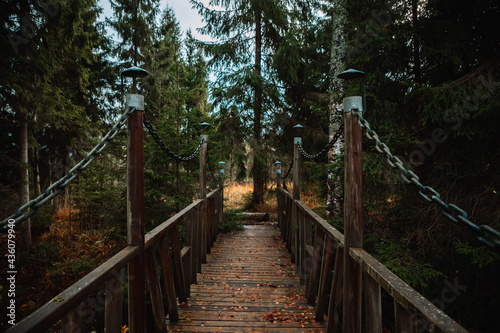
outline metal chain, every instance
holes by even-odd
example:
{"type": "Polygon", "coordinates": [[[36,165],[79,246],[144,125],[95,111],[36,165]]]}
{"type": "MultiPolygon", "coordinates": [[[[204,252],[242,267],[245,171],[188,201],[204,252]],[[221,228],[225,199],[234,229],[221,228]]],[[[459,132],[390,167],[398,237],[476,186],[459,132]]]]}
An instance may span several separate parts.
{"type": "Polygon", "coordinates": [[[291,171],[293,167],[293,158],[289,166],[287,173],[282,177],[280,174],[280,178],[284,180],[285,179],[287,178],[291,171]]]}
{"type": "Polygon", "coordinates": [[[344,125],[342,122],[339,128],[339,129],[327,146],[326,146],[318,153],[314,155],[309,155],[311,154],[306,153],[302,146],[302,144],[298,144],[298,148],[302,155],[307,158],[310,159],[314,159],[321,156],[325,153],[332,149],[335,144],[341,136],[343,132],[344,125]]]}
{"type": "Polygon", "coordinates": [[[12,215],[0,222],[0,228],[8,224],[10,220],[15,220],[16,223],[26,220],[36,212],[40,206],[41,206],[58,195],[63,189],[79,176],[82,171],[85,170],[116,136],[121,129],[125,124],[128,118],[136,109],[135,108],[131,108],[123,113],[111,129],[93,149],[88,153],[86,157],[73,167],[67,174],[47,188],[44,193],[40,195],[36,198],[30,201],[18,209],[15,214],[12,215]]]}
{"type": "Polygon", "coordinates": [[[500,252],[500,232],[486,225],[476,225],[468,219],[468,215],[465,211],[453,204],[446,204],[441,198],[440,194],[431,187],[421,184],[417,175],[413,172],[404,168],[402,161],[391,153],[387,145],[380,141],[379,137],[376,132],[371,129],[369,124],[363,117],[361,112],[354,109],[351,112],[358,117],[358,121],[361,127],[366,129],[366,134],[368,138],[375,141],[377,150],[381,153],[387,155],[387,161],[392,168],[399,170],[401,176],[406,183],[413,184],[418,187],[419,193],[427,202],[436,204],[441,207],[445,216],[454,223],[464,225],[473,232],[477,239],[486,246],[500,252]]]}
{"type": "Polygon", "coordinates": [[[197,156],[200,151],[205,140],[201,138],[201,140],[198,147],[197,148],[191,155],[183,157],[176,154],[167,148],[163,142],[155,131],[152,124],[144,117],[144,124],[150,134],[163,151],[167,153],[170,156],[177,160],[182,161],[187,161],[191,160],[195,157],[197,156]]]}

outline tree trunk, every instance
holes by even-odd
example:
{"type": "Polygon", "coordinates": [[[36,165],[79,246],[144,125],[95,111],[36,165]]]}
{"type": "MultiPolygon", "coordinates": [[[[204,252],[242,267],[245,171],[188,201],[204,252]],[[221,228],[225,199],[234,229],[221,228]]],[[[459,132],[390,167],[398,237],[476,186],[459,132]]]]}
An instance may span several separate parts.
{"type": "MultiPolygon", "coordinates": [[[[343,115],[337,114],[336,109],[342,106],[341,94],[344,89],[342,80],[336,76],[346,69],[346,59],[347,55],[345,27],[346,18],[345,7],[345,0],[339,0],[334,3],[335,14],[334,12],[330,70],[331,83],[330,90],[330,118],[329,135],[331,140],[340,127],[343,115]]],[[[343,191],[343,187],[341,182],[333,176],[333,172],[329,172],[327,183],[327,191],[326,214],[329,217],[337,216],[342,214],[343,191]]],[[[336,162],[338,154],[342,154],[344,147],[342,139],[339,139],[335,144],[332,150],[329,151],[328,158],[330,164],[336,162]]]]}
{"type": "MultiPolygon", "coordinates": [[[[21,115],[20,144],[20,166],[21,164],[20,172],[21,172],[20,176],[21,182],[19,190],[20,190],[20,206],[24,205],[29,202],[29,185],[28,152],[28,116],[26,112],[21,115]]],[[[20,251],[29,251],[32,245],[31,234],[30,219],[21,222],[18,228],[19,232],[18,234],[19,238],[19,247],[20,251]]]]}
{"type": "MultiPolygon", "coordinates": [[[[263,202],[263,171],[261,139],[261,124],[262,102],[262,90],[260,82],[254,86],[254,134],[255,144],[254,149],[253,178],[254,187],[253,192],[253,204],[259,204],[263,202]]],[[[261,22],[261,11],[257,9],[256,14],[255,55],[255,67],[254,72],[257,77],[261,77],[261,49],[262,45],[261,22]]]]}
{"type": "Polygon", "coordinates": [[[38,149],[36,148],[34,148],[34,161],[35,165],[34,172],[35,194],[35,197],[38,197],[41,193],[40,174],[40,165],[38,149]]]}
{"type": "MultiPolygon", "coordinates": [[[[179,139],[180,131],[180,105],[181,101],[180,94],[180,79],[179,66],[179,62],[177,62],[177,108],[176,131],[176,137],[177,135],[176,144],[176,153],[179,154],[180,152],[180,143],[179,139]]],[[[176,159],[175,166],[175,180],[176,188],[179,189],[180,183],[180,179],[179,181],[180,176],[179,171],[180,166],[179,165],[179,160],[176,159]]],[[[176,206],[177,212],[181,210],[180,202],[177,200],[176,206]]]]}

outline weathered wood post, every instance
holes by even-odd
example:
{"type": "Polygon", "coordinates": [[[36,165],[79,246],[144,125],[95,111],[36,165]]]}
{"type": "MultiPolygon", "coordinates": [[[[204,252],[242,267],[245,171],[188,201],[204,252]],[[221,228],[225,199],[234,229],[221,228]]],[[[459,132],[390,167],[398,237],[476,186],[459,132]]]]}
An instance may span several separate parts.
{"type": "Polygon", "coordinates": [[[277,192],[278,215],[278,226],[281,233],[284,237],[283,218],[283,212],[282,195],[280,192],[280,188],[282,187],[281,170],[281,164],[280,160],[275,162],[276,170],[277,192]]]}
{"type": "Polygon", "coordinates": [[[355,109],[359,112],[363,112],[362,99],[359,95],[344,98],[344,113],[345,127],[344,131],[345,147],[345,179],[344,202],[344,235],[345,239],[344,258],[343,315],[343,333],[361,333],[362,285],[362,272],[361,267],[355,260],[351,258],[349,251],[350,247],[357,248],[362,248],[363,244],[362,207],[362,131],[357,117],[353,115],[351,111],[355,109]]]}
{"type": "Polygon", "coordinates": [[[218,210],[219,213],[217,222],[216,231],[216,235],[218,235],[218,228],[221,223],[222,223],[223,217],[223,212],[224,202],[223,204],[224,198],[224,167],[226,163],[226,162],[222,161],[218,162],[218,163],[220,167],[219,171],[220,177],[220,182],[219,186],[220,188],[220,192],[218,210]]]}
{"type": "MultiPolygon", "coordinates": [[[[199,198],[203,200],[202,209],[201,225],[199,231],[201,234],[200,245],[201,243],[199,256],[201,259],[201,263],[206,263],[207,261],[206,255],[208,242],[207,237],[208,220],[207,207],[207,199],[206,201],[207,193],[206,180],[207,162],[208,136],[209,135],[201,135],[201,140],[204,140],[200,152],[200,163],[199,194],[199,198]]],[[[201,272],[201,264],[199,267],[199,272],[201,272]]]]}
{"type": "Polygon", "coordinates": [[[292,196],[293,200],[292,207],[292,220],[291,218],[292,228],[292,262],[295,262],[296,266],[296,274],[301,272],[302,259],[301,254],[301,227],[299,224],[299,214],[295,200],[300,200],[300,169],[301,165],[300,152],[298,147],[302,144],[302,137],[294,137],[294,149],[293,182],[293,187],[292,196]]]}
{"type": "Polygon", "coordinates": [[[129,325],[131,333],[141,333],[146,331],[146,295],[145,276],[144,211],[143,172],[143,124],[144,96],[137,94],[128,94],[126,100],[127,109],[133,107],[136,109],[128,118],[127,167],[127,244],[130,246],[140,246],[140,254],[131,261],[128,266],[128,303],[129,325]]]}

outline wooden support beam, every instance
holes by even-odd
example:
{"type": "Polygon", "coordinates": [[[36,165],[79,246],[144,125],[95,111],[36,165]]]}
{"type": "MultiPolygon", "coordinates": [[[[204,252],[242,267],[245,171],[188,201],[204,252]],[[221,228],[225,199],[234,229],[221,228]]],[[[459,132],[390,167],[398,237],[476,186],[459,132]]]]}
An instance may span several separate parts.
{"type": "Polygon", "coordinates": [[[119,278],[114,278],[106,282],[106,286],[105,323],[105,333],[121,333],[122,321],[123,293],[123,273],[118,273],[120,274],[119,278]]]}
{"type": "Polygon", "coordinates": [[[316,303],[316,299],[318,290],[318,286],[320,278],[321,262],[323,258],[324,240],[325,242],[324,231],[318,227],[316,230],[313,257],[311,276],[309,282],[308,288],[306,290],[306,297],[310,305],[314,305],[316,303]]]}
{"type": "Polygon", "coordinates": [[[365,273],[365,317],[366,333],[382,333],[382,315],[381,292],[381,287],[369,274],[365,273]]]}
{"type": "Polygon", "coordinates": [[[167,328],[165,314],[163,303],[162,294],[160,285],[155,252],[155,248],[152,246],[146,250],[145,256],[146,268],[146,275],[148,283],[150,294],[154,323],[155,333],[167,333],[167,328]]]}
{"type": "Polygon", "coordinates": [[[174,279],[172,269],[172,263],[169,245],[168,243],[167,234],[162,238],[161,238],[159,243],[161,260],[162,264],[163,273],[165,289],[165,295],[167,299],[168,310],[169,316],[170,321],[175,322],[179,320],[179,315],[178,311],[177,300],[174,283],[174,279]]]}
{"type": "Polygon", "coordinates": [[[177,228],[173,228],[170,233],[170,236],[172,247],[173,264],[175,272],[175,276],[174,276],[178,286],[179,286],[177,295],[180,303],[187,302],[186,283],[185,275],[182,263],[181,246],[180,240],[179,233],[177,228]]]}
{"type": "Polygon", "coordinates": [[[301,137],[294,137],[294,154],[293,177],[292,201],[291,222],[291,248],[292,262],[295,262],[296,266],[296,273],[300,274],[300,270],[302,262],[301,253],[301,235],[298,212],[296,207],[295,200],[300,200],[300,171],[301,165],[300,152],[298,146],[303,143],[301,137]]]}
{"type": "Polygon", "coordinates": [[[83,332],[86,330],[84,321],[81,315],[83,313],[87,313],[86,311],[82,311],[83,309],[84,303],[81,303],[78,307],[74,309],[67,313],[62,319],[62,332],[65,333],[83,332]]]}
{"type": "Polygon", "coordinates": [[[324,255],[324,260],[322,264],[318,297],[315,320],[323,323],[327,307],[327,297],[330,291],[329,284],[331,271],[332,271],[334,255],[335,252],[334,243],[331,237],[327,237],[325,246],[324,255]]]}
{"type": "Polygon", "coordinates": [[[196,253],[197,255],[195,244],[196,240],[195,233],[194,212],[190,212],[184,219],[184,224],[186,232],[184,246],[190,248],[189,253],[185,256],[183,256],[183,260],[184,270],[186,278],[187,292],[187,297],[191,296],[190,295],[190,285],[196,283],[197,264],[196,263],[196,253]]]}
{"type": "Polygon", "coordinates": [[[362,132],[357,117],[352,114],[351,110],[356,109],[362,113],[362,98],[359,96],[353,96],[344,98],[344,127],[345,150],[344,159],[345,163],[344,210],[344,220],[345,228],[344,235],[345,239],[344,264],[344,281],[346,281],[343,292],[343,333],[360,333],[362,325],[361,313],[362,305],[362,274],[361,267],[355,260],[350,257],[349,250],[351,247],[362,248],[363,236],[362,205],[362,132]]]}
{"type": "Polygon", "coordinates": [[[129,323],[130,333],[144,333],[146,330],[146,321],[145,268],[144,270],[145,261],[144,248],[145,250],[144,233],[144,203],[143,180],[143,121],[144,99],[143,95],[131,94],[127,96],[127,106],[137,108],[128,118],[127,171],[127,240],[128,246],[139,246],[140,250],[140,254],[130,262],[128,268],[129,279],[128,283],[129,317],[129,323]]]}
{"type": "Polygon", "coordinates": [[[342,301],[343,297],[343,285],[344,263],[344,248],[340,247],[337,247],[337,253],[336,251],[334,270],[334,275],[332,281],[331,293],[328,312],[327,332],[337,332],[339,324],[339,315],[342,301]]]}
{"type": "Polygon", "coordinates": [[[201,215],[200,232],[201,232],[200,239],[200,251],[199,255],[201,260],[199,270],[201,273],[201,263],[206,263],[207,261],[206,255],[208,226],[207,201],[207,163],[208,135],[202,135],[201,138],[205,140],[201,147],[200,154],[200,164],[199,187],[199,198],[203,200],[201,215]]]}
{"type": "Polygon", "coordinates": [[[400,333],[415,333],[417,332],[415,319],[411,317],[409,312],[398,302],[394,300],[395,329],[395,332],[400,333]]]}

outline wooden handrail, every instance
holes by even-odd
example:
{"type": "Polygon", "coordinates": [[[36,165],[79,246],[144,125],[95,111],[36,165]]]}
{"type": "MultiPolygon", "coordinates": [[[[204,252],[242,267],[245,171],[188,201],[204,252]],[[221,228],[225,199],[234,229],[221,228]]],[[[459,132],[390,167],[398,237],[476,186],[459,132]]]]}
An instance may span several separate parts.
{"type": "Polygon", "coordinates": [[[311,217],[316,226],[320,228],[334,240],[339,247],[344,247],[344,235],[339,231],[322,218],[310,208],[300,200],[296,200],[295,202],[298,207],[306,214],[311,217]]]}
{"type": "Polygon", "coordinates": [[[432,332],[438,329],[443,332],[468,332],[433,304],[421,295],[364,250],[360,248],[350,248],[350,256],[361,265],[364,271],[368,274],[385,290],[405,309],[414,315],[415,322],[418,315],[426,319],[428,325],[425,329],[432,332]]]}
{"type": "Polygon", "coordinates": [[[139,246],[127,246],[127,247],[102,264],[84,277],[55,297],[50,301],[8,330],[9,333],[20,332],[41,332],[47,329],[56,322],[79,305],[90,294],[96,290],[103,284],[114,276],[118,279],[122,278],[120,270],[135,257],[139,254],[139,246]]]}
{"type": "Polygon", "coordinates": [[[185,217],[189,213],[203,202],[204,200],[198,199],[186,207],[152,230],[145,235],[145,248],[147,248],[153,244],[167,233],[172,228],[178,224],[181,219],[185,217]]]}
{"type": "MultiPolygon", "coordinates": [[[[326,310],[328,307],[328,331],[334,331],[339,321],[339,311],[343,291],[342,284],[344,235],[337,230],[300,200],[293,200],[290,192],[278,187],[278,214],[282,220],[281,231],[286,241],[289,236],[290,229],[286,223],[293,218],[301,221],[310,219],[317,227],[314,238],[314,246],[305,242],[299,246],[311,249],[306,251],[312,259],[312,266],[304,268],[308,276],[304,279],[306,286],[306,297],[312,306],[317,302],[316,313],[316,321],[323,321],[326,310]],[[286,212],[291,212],[290,205],[296,205],[297,216],[286,216],[286,212]],[[325,284],[333,270],[334,277],[330,287],[325,284]],[[326,305],[328,293],[330,296],[330,304],[326,305]]],[[[360,248],[350,248],[349,254],[361,267],[366,272],[365,281],[365,292],[371,295],[365,294],[366,318],[366,327],[371,327],[376,331],[381,330],[381,300],[380,287],[387,291],[393,298],[395,302],[395,315],[396,325],[401,332],[407,330],[411,332],[423,327],[426,331],[451,332],[468,332],[460,325],[398,277],[364,250],[360,248]]],[[[302,223],[310,229],[312,224],[302,223]]],[[[293,247],[288,250],[294,251],[293,247]]]]}
{"type": "MultiPolygon", "coordinates": [[[[155,308],[157,326],[163,325],[162,320],[164,320],[163,303],[156,271],[156,258],[152,246],[157,242],[161,244],[162,265],[167,283],[167,297],[169,304],[170,321],[178,320],[176,299],[179,298],[179,302],[185,302],[189,293],[189,283],[195,283],[197,263],[201,260],[193,250],[193,246],[190,242],[195,242],[195,248],[202,250],[196,243],[197,237],[202,237],[199,231],[190,231],[195,239],[186,241],[186,245],[181,250],[177,227],[185,219],[192,219],[192,228],[198,228],[201,221],[196,212],[200,211],[204,200],[200,199],[195,201],[145,235],[145,241],[148,282],[153,293],[151,295],[155,308]],[[177,293],[173,286],[174,278],[182,290],[177,293]],[[173,246],[168,245],[168,236],[170,237],[173,246]],[[170,251],[172,251],[173,262],[170,261],[170,251]],[[175,265],[175,277],[171,267],[175,265]],[[184,271],[190,276],[184,276],[184,271]]],[[[40,332],[48,329],[59,320],[73,311],[92,293],[114,278],[123,282],[121,270],[140,253],[140,246],[128,246],[101,265],[24,319],[8,330],[9,333],[24,332],[40,332]]],[[[207,200],[219,200],[218,205],[208,205],[207,213],[211,218],[205,220],[211,223],[210,228],[206,228],[210,238],[216,237],[218,223],[222,217],[220,213],[222,190],[218,188],[207,195],[207,200]]]]}

